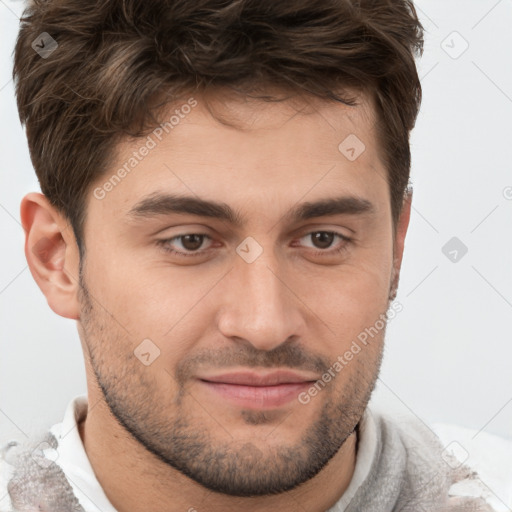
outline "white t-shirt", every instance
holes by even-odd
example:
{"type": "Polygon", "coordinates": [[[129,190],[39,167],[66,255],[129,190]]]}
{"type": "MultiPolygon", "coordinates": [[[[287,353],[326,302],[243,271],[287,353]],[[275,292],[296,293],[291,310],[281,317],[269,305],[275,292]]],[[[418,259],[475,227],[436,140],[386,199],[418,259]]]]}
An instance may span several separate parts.
{"type": "MultiPolygon", "coordinates": [[[[414,468],[421,467],[414,458],[423,459],[423,465],[433,451],[429,445],[435,437],[417,419],[409,418],[409,423],[386,417],[367,408],[359,426],[359,433],[356,464],[352,480],[342,497],[328,512],[347,512],[365,510],[374,512],[394,510],[434,510],[425,507],[427,498],[421,496],[421,483],[410,483],[411,479],[418,481],[423,473],[414,474],[414,468]],[[409,508],[405,504],[417,498],[417,502],[409,508]]],[[[493,510],[497,512],[509,512],[512,508],[512,441],[482,432],[476,436],[474,431],[453,425],[437,424],[432,427],[439,437],[435,442],[439,443],[443,470],[460,470],[462,462],[479,472],[476,477],[464,479],[447,487],[450,500],[456,500],[455,496],[480,496],[490,508],[458,508],[453,505],[445,510],[493,510]]],[[[58,443],[53,449],[48,442],[36,444],[40,447],[39,455],[44,456],[47,466],[53,462],[62,470],[53,473],[66,475],[62,480],[80,505],[68,509],[89,512],[117,512],[106,496],[94,473],[81,441],[77,425],[87,414],[87,395],[78,395],[68,404],[63,421],[52,426],[50,432],[58,443]]],[[[2,450],[6,460],[0,458],[0,512],[16,511],[7,491],[7,484],[14,474],[11,454],[29,445],[20,443],[10,448],[7,444],[2,450]]],[[[42,467],[39,457],[38,464],[33,464],[33,459],[27,459],[32,468],[21,482],[34,482],[33,470],[42,467]]],[[[46,485],[43,480],[39,480],[39,487],[28,489],[24,500],[41,492],[41,485],[46,485]]],[[[441,473],[436,469],[433,475],[441,473]]]]}

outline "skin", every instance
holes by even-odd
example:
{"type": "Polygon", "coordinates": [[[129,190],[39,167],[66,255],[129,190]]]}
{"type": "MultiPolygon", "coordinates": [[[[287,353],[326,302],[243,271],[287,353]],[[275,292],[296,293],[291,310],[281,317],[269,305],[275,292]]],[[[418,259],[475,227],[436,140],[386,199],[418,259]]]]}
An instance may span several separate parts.
{"type": "MultiPolygon", "coordinates": [[[[26,235],[26,256],[32,274],[54,312],[77,321],[86,367],[89,413],[79,428],[88,458],[105,493],[118,511],[227,511],[236,510],[325,511],[336,503],[350,484],[356,460],[357,425],[366,407],[380,370],[385,327],[305,405],[295,398],[279,407],[236,405],[198,379],[240,369],[263,373],[279,369],[292,369],[314,382],[348,350],[357,336],[386,313],[398,282],[412,198],[408,193],[395,231],[392,226],[390,197],[374,131],[374,107],[363,94],[357,107],[303,97],[272,104],[220,96],[214,110],[238,124],[234,127],[217,122],[206,109],[202,98],[196,97],[198,104],[102,200],[89,193],[84,237],[86,254],[81,278],[76,240],[66,219],[40,193],[28,193],[21,203],[21,216],[26,235]],[[169,214],[132,218],[127,213],[137,202],[153,192],[183,194],[226,203],[246,220],[238,227],[224,220],[187,214],[169,214]],[[299,204],[342,195],[361,197],[373,203],[374,213],[329,215],[292,222],[285,215],[299,204]],[[346,158],[337,147],[350,134],[356,134],[367,148],[354,162],[346,158]],[[255,261],[248,263],[235,250],[249,236],[263,249],[255,261]],[[146,366],[133,353],[144,339],[150,339],[153,355],[158,346],[159,356],[146,366]],[[181,252],[203,251],[200,256],[186,257],[163,252],[159,239],[181,252]],[[320,241],[313,234],[333,231],[352,239],[349,243],[337,237],[320,241]],[[211,237],[193,241],[172,237],[196,233],[211,237]],[[37,243],[44,251],[33,250],[37,243]]],[[[146,139],[120,143],[115,164],[94,186],[100,188],[146,139]]]]}

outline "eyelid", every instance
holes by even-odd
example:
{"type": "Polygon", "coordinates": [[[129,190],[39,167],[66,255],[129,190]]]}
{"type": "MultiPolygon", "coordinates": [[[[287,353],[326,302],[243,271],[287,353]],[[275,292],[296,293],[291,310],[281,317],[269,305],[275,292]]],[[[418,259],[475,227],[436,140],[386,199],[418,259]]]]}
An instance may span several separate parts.
{"type": "MultiPolygon", "coordinates": [[[[214,242],[213,237],[206,233],[200,232],[189,231],[187,232],[179,233],[165,239],[161,239],[157,241],[157,245],[163,250],[168,253],[188,257],[199,256],[204,255],[212,249],[211,246],[205,249],[201,249],[196,251],[182,251],[169,248],[170,242],[188,235],[194,235],[201,236],[214,242]]],[[[328,233],[333,235],[341,240],[341,242],[334,245],[334,248],[321,249],[317,249],[313,247],[308,247],[309,250],[314,252],[315,255],[330,255],[345,249],[347,245],[353,241],[353,238],[332,229],[309,229],[298,236],[299,240],[305,237],[310,236],[316,233],[328,233]]]]}
{"type": "Polygon", "coordinates": [[[318,230],[309,231],[298,237],[299,240],[303,238],[311,235],[317,233],[326,233],[331,234],[337,237],[342,241],[332,245],[334,246],[326,249],[321,249],[313,247],[308,247],[308,249],[315,252],[315,254],[324,254],[326,255],[334,253],[343,248],[348,244],[353,242],[353,238],[346,235],[337,231],[326,229],[316,229],[318,230]]]}
{"type": "Polygon", "coordinates": [[[209,251],[211,247],[206,248],[208,249],[202,249],[195,251],[184,251],[172,249],[169,246],[172,241],[176,240],[188,235],[196,235],[204,237],[204,239],[209,239],[213,242],[213,238],[209,235],[205,233],[197,232],[190,231],[190,232],[181,233],[164,239],[160,239],[156,242],[158,246],[168,253],[186,256],[197,256],[202,255],[209,251]]]}
{"type": "MultiPolygon", "coordinates": [[[[325,227],[307,226],[309,227],[298,230],[297,235],[293,238],[301,238],[307,235],[320,232],[325,233],[331,233],[339,236],[346,239],[350,239],[351,235],[346,234],[342,232],[340,227],[325,227]]],[[[349,231],[355,233],[352,229],[346,228],[349,231]]]]}

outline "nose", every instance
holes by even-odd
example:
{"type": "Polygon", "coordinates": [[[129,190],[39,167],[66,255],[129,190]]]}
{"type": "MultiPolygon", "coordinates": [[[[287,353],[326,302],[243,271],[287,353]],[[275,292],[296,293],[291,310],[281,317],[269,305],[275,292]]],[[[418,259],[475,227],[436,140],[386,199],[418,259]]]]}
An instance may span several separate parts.
{"type": "Polygon", "coordinates": [[[248,263],[242,260],[237,261],[234,268],[228,273],[223,284],[222,294],[223,298],[218,317],[218,328],[226,338],[236,338],[252,345],[256,349],[268,351],[272,350],[293,337],[303,337],[304,319],[300,309],[305,307],[302,299],[296,296],[293,290],[293,278],[280,270],[273,255],[267,256],[265,252],[252,263],[248,263]]]}

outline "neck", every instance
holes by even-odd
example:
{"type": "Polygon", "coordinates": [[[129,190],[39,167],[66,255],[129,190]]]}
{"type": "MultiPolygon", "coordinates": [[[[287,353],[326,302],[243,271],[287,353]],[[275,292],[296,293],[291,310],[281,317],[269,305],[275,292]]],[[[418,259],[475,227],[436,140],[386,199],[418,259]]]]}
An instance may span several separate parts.
{"type": "Polygon", "coordinates": [[[88,402],[96,404],[84,421],[79,424],[79,431],[86,452],[97,479],[107,497],[118,512],[149,510],[156,512],[207,510],[211,512],[223,512],[242,509],[248,512],[270,509],[282,512],[296,512],[298,503],[302,509],[314,512],[323,512],[334,506],[346,490],[352,478],[356,460],[357,430],[352,433],[329,463],[314,477],[297,488],[278,495],[246,498],[234,497],[210,491],[163,462],[147,450],[117,422],[104,402],[100,398],[97,404],[91,396],[88,402]]]}

